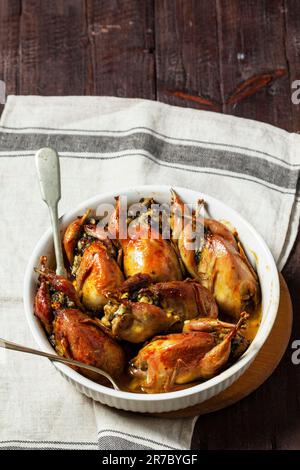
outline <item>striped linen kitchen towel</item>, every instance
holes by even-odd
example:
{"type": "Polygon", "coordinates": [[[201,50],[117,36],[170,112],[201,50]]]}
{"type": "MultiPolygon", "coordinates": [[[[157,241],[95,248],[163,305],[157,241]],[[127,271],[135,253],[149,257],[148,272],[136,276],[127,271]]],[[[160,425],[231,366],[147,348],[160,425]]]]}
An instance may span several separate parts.
{"type": "MultiPolygon", "coordinates": [[[[145,100],[104,97],[65,97],[9,96],[0,123],[0,191],[2,228],[0,236],[0,318],[1,336],[13,341],[35,346],[25,320],[22,304],[22,287],[25,265],[37,241],[49,224],[47,210],[41,201],[33,157],[38,148],[51,145],[60,153],[63,195],[60,209],[62,213],[95,194],[141,184],[160,184],[183,186],[215,196],[241,213],[265,238],[281,270],[288,256],[297,235],[300,207],[299,182],[300,157],[300,137],[265,124],[215,113],[179,108],[145,100]]],[[[183,419],[173,420],[150,418],[107,408],[78,393],[56,371],[49,361],[5,350],[0,356],[0,448],[17,448],[49,449],[56,448],[79,449],[189,449],[196,419],[183,419]]]]}

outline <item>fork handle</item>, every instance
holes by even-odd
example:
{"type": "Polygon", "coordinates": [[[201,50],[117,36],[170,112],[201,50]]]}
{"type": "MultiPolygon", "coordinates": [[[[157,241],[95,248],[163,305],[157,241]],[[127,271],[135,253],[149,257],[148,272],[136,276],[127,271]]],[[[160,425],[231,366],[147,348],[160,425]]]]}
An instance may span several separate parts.
{"type": "Polygon", "coordinates": [[[118,386],[112,377],[107,373],[101,369],[78,361],[42,351],[31,348],[15,343],[8,341],[4,339],[0,338],[0,348],[2,348],[17,351],[31,354],[44,357],[56,362],[64,363],[86,369],[97,373],[107,378],[113,386],[115,390],[119,390],[118,386]]]}
{"type": "Polygon", "coordinates": [[[64,263],[59,229],[58,212],[58,203],[61,197],[61,189],[60,168],[58,152],[51,148],[46,147],[39,149],[35,156],[35,159],[42,198],[47,205],[49,210],[53,234],[56,263],[56,273],[63,276],[67,275],[64,263]]]}

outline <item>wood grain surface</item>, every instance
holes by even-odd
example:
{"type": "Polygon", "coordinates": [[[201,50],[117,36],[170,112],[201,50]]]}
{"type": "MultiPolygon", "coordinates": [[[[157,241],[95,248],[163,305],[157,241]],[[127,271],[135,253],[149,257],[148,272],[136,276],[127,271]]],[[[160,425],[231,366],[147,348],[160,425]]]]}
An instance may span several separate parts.
{"type": "MultiPolygon", "coordinates": [[[[176,105],[222,112],[259,120],[296,132],[300,130],[300,106],[291,103],[292,82],[300,77],[300,2],[295,0],[0,0],[0,80],[4,80],[9,94],[75,95],[79,94],[109,95],[155,99],[176,105]]],[[[192,445],[196,449],[300,449],[300,367],[291,363],[292,350],[289,346],[283,359],[272,376],[257,391],[233,406],[201,418],[196,425],[192,445]]],[[[283,272],[291,293],[295,315],[291,340],[300,338],[300,321],[298,310],[300,302],[300,233],[283,272]]]]}

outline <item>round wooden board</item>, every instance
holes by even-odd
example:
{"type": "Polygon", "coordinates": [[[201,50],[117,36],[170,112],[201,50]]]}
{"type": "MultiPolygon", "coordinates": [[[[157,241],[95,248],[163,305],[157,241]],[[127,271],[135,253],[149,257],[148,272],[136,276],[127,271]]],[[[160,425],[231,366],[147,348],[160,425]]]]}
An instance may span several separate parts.
{"type": "Polygon", "coordinates": [[[224,408],[237,402],[258,388],[272,373],[280,361],[287,347],[291,333],[293,314],[292,304],[288,288],[282,275],[280,275],[280,302],[276,320],[271,332],[267,340],[254,361],[242,376],[228,388],[219,394],[206,401],[188,408],[171,412],[163,413],[151,414],[151,416],[170,418],[174,418],[193,417],[213,412],[224,408]]]}

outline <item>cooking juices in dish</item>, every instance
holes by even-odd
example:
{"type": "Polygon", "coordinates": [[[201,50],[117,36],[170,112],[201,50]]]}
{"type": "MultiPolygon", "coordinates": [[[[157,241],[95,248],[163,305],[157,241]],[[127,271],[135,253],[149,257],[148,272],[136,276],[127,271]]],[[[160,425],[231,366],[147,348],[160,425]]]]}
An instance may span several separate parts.
{"type": "MultiPolygon", "coordinates": [[[[157,203],[151,199],[142,199],[138,210],[126,214],[125,222],[121,220],[121,205],[119,197],[106,225],[89,210],[70,224],[64,234],[63,241],[69,276],[67,280],[47,268],[45,256],[41,260],[41,265],[35,270],[40,274],[34,305],[34,313],[41,321],[51,342],[58,354],[101,368],[113,376],[123,390],[142,393],[154,393],[167,392],[191,386],[215,376],[238,359],[245,351],[256,334],[260,321],[260,288],[257,275],[246,256],[235,230],[227,224],[202,216],[197,210],[187,210],[178,195],[171,191],[171,212],[164,208],[157,212],[157,203]]],[[[94,381],[96,376],[88,375],[94,381]]]]}

